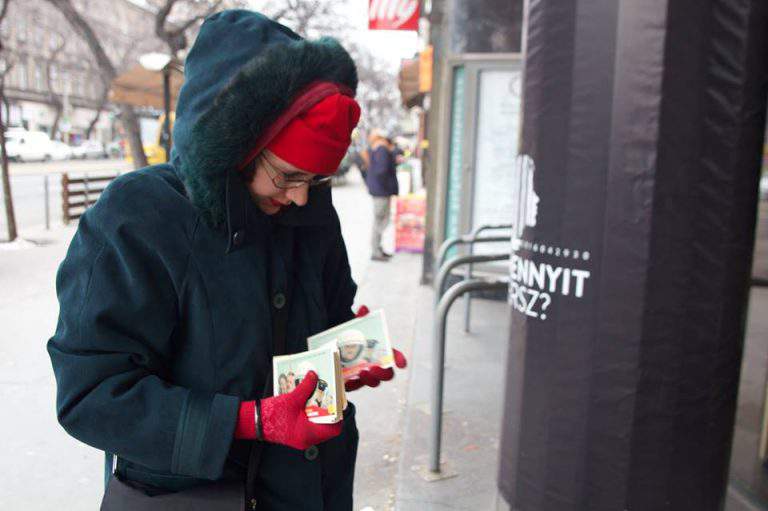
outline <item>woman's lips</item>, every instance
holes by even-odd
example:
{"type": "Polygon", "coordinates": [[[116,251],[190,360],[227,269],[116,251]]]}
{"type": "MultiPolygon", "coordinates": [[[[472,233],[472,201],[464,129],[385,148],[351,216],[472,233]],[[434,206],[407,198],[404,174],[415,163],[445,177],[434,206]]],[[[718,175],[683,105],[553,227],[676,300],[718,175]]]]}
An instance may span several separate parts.
{"type": "Polygon", "coordinates": [[[276,207],[282,207],[285,205],[278,201],[277,201],[274,199],[270,199],[271,206],[272,205],[276,207]]]}

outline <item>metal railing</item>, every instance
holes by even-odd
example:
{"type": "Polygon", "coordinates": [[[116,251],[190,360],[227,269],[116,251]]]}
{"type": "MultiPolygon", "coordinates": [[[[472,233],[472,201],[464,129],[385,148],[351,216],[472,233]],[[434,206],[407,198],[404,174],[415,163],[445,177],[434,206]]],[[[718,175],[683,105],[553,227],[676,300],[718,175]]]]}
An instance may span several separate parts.
{"type": "MultiPolygon", "coordinates": [[[[439,269],[435,282],[435,305],[436,307],[445,290],[445,286],[451,271],[460,266],[466,265],[469,266],[475,263],[479,263],[500,261],[509,260],[511,254],[507,253],[500,253],[498,254],[492,254],[474,255],[460,256],[447,260],[439,269]]],[[[464,281],[469,280],[465,278],[464,281]]]]}
{"type": "Polygon", "coordinates": [[[434,474],[440,474],[440,462],[444,381],[444,373],[446,334],[446,325],[447,315],[451,306],[458,297],[468,292],[482,290],[504,290],[507,286],[506,278],[493,281],[488,281],[481,279],[470,279],[461,281],[451,286],[438,302],[435,314],[435,320],[433,328],[432,379],[432,401],[431,405],[432,425],[429,446],[430,452],[428,470],[434,474]]]}
{"type": "MultiPolygon", "coordinates": [[[[485,224],[475,228],[471,235],[475,240],[478,239],[481,233],[488,230],[510,230],[509,237],[511,243],[511,232],[512,224],[485,224]]],[[[464,295],[464,333],[470,333],[471,316],[471,307],[472,293],[469,292],[464,295]]],[[[465,275],[465,280],[473,279],[473,264],[469,262],[465,275]]],[[[474,248],[474,244],[470,244],[468,248],[469,252],[469,255],[473,255],[474,248]]]]}
{"type": "Polygon", "coordinates": [[[458,245],[497,242],[510,242],[510,236],[504,236],[475,237],[471,234],[455,237],[446,239],[441,246],[436,257],[436,263],[435,267],[440,268],[443,264],[446,257],[450,249],[458,245]]]}
{"type": "Polygon", "coordinates": [[[448,239],[441,246],[436,259],[439,268],[435,282],[435,309],[433,323],[432,382],[432,399],[431,403],[432,425],[429,446],[430,451],[428,469],[434,480],[441,477],[440,459],[441,443],[444,384],[446,333],[447,316],[452,305],[458,297],[476,291],[502,291],[508,287],[507,275],[487,279],[471,278],[471,270],[467,271],[464,279],[456,283],[444,292],[447,280],[452,271],[463,265],[509,260],[510,252],[492,254],[457,256],[446,261],[447,254],[452,247],[462,244],[468,244],[471,248],[478,244],[510,241],[510,236],[498,236],[480,237],[479,234],[484,230],[499,228],[508,228],[504,225],[499,226],[489,225],[480,227],[471,234],[448,239]]]}

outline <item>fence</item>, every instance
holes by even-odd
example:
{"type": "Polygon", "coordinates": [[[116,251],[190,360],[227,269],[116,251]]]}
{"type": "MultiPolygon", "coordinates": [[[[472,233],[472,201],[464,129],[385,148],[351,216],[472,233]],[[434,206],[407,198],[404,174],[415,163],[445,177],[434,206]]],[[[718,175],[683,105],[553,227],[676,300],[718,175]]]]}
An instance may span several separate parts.
{"type": "Polygon", "coordinates": [[[95,203],[101,193],[112,180],[116,178],[118,174],[95,176],[84,174],[80,177],[72,177],[67,173],[63,173],[61,178],[62,200],[62,218],[65,225],[71,221],[79,218],[89,206],[95,203]]]}

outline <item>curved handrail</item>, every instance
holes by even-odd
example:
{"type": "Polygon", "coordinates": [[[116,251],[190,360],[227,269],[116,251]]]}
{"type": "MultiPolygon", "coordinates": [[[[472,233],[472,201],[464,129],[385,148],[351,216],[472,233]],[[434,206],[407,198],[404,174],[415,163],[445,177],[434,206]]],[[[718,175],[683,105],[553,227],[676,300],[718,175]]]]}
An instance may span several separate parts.
{"type": "Polygon", "coordinates": [[[443,294],[446,280],[451,271],[457,267],[462,265],[469,264],[507,260],[511,257],[509,253],[503,253],[501,254],[488,254],[460,256],[450,259],[441,266],[435,280],[435,303],[437,304],[443,294]]]}
{"type": "Polygon", "coordinates": [[[449,288],[439,301],[433,327],[432,382],[432,404],[431,408],[432,420],[432,427],[429,446],[430,452],[429,470],[434,473],[440,473],[440,461],[443,397],[445,352],[446,321],[449,310],[454,301],[463,294],[467,292],[481,290],[500,290],[506,288],[508,284],[505,280],[488,281],[480,279],[471,280],[458,282],[449,288]]]}

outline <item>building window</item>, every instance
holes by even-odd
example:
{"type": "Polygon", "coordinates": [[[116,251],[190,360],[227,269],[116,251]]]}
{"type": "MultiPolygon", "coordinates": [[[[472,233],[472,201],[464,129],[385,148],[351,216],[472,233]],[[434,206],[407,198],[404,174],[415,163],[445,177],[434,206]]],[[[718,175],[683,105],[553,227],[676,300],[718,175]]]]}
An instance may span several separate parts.
{"type": "Polygon", "coordinates": [[[43,81],[43,71],[41,62],[36,62],[34,66],[34,86],[36,90],[41,91],[45,90],[45,85],[43,81]]]}
{"type": "Polygon", "coordinates": [[[53,90],[50,92],[57,92],[61,91],[59,80],[58,66],[55,64],[51,64],[49,68],[51,86],[53,90]]]}
{"type": "Polygon", "coordinates": [[[81,77],[79,72],[72,72],[72,95],[79,97],[83,96],[82,95],[82,82],[81,77]]]}
{"type": "Polygon", "coordinates": [[[49,39],[49,48],[51,51],[55,51],[63,41],[61,36],[57,33],[56,34],[55,32],[50,34],[49,39]]]}
{"type": "Polygon", "coordinates": [[[93,76],[91,83],[91,89],[92,97],[95,101],[100,99],[100,91],[99,82],[97,78],[93,76]]]}
{"type": "Polygon", "coordinates": [[[19,85],[19,89],[25,90],[29,88],[29,80],[27,64],[26,59],[20,59],[17,64],[18,68],[19,85]]]}
{"type": "Polygon", "coordinates": [[[5,80],[4,86],[11,88],[16,88],[18,83],[17,76],[18,73],[17,68],[18,64],[14,64],[5,74],[5,80]]]}
{"type": "Polygon", "coordinates": [[[65,70],[61,70],[61,91],[63,95],[67,95],[71,94],[71,89],[70,74],[65,70]]]}
{"type": "Polygon", "coordinates": [[[17,28],[17,37],[19,41],[26,41],[27,37],[28,24],[27,23],[26,15],[22,14],[23,15],[19,16],[17,28]]]}
{"type": "Polygon", "coordinates": [[[42,49],[44,45],[44,40],[43,27],[37,26],[33,29],[34,37],[34,43],[36,47],[42,49]]]}

